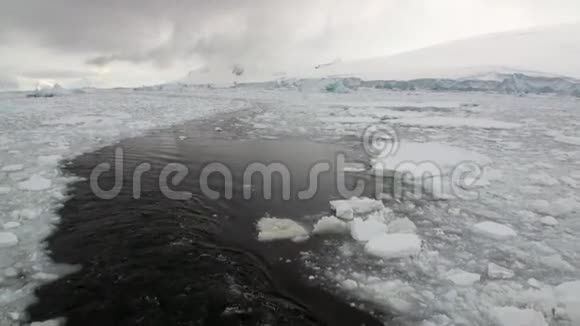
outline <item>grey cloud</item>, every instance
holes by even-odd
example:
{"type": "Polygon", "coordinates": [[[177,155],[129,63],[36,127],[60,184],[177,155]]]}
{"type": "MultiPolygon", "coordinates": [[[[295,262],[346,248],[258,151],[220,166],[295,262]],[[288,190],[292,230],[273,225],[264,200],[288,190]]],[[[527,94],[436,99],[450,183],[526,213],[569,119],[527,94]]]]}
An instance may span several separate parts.
{"type": "MultiPolygon", "coordinates": [[[[368,0],[364,2],[345,0],[148,0],[53,0],[49,1],[27,0],[0,0],[0,44],[11,38],[23,38],[50,49],[77,54],[85,58],[88,65],[101,66],[115,62],[152,63],[157,67],[169,67],[176,61],[194,61],[210,65],[274,66],[307,61],[311,65],[341,57],[344,53],[374,55],[388,47],[395,49],[420,45],[440,40],[442,33],[429,36],[429,32],[445,25],[449,31],[466,29],[447,18],[463,15],[452,10],[458,3],[452,0],[443,0],[435,5],[430,0],[368,0]],[[449,8],[434,16],[422,10],[434,7],[449,8]],[[369,46],[374,53],[368,54],[369,46]],[[433,41],[428,37],[439,37],[433,41]]],[[[494,10],[508,4],[525,12],[532,12],[559,17],[564,14],[554,9],[564,5],[568,13],[580,8],[576,0],[553,0],[550,5],[538,0],[466,0],[460,3],[484,4],[490,8],[488,14],[493,18],[494,10]]],[[[488,18],[490,26],[497,22],[488,18]]],[[[477,14],[469,12],[466,16],[477,14]]]]}
{"type": "Polygon", "coordinates": [[[11,76],[0,75],[0,90],[7,90],[18,89],[19,85],[17,79],[11,76]]]}
{"type": "Polygon", "coordinates": [[[42,70],[34,70],[24,71],[21,75],[22,77],[34,79],[70,79],[85,78],[97,75],[94,72],[86,70],[73,70],[51,69],[44,69],[42,70]]]}
{"type": "Polygon", "coordinates": [[[297,42],[294,30],[304,23],[300,18],[308,18],[313,2],[305,0],[288,1],[254,0],[239,1],[233,0],[212,1],[194,0],[185,1],[129,0],[121,1],[57,0],[49,1],[22,0],[0,5],[0,39],[3,33],[21,35],[33,39],[43,46],[69,52],[77,52],[89,56],[88,64],[103,65],[116,61],[125,61],[139,63],[150,61],[161,67],[169,65],[175,60],[197,56],[205,61],[232,62],[260,58],[266,60],[290,54],[284,52],[297,42]]]}

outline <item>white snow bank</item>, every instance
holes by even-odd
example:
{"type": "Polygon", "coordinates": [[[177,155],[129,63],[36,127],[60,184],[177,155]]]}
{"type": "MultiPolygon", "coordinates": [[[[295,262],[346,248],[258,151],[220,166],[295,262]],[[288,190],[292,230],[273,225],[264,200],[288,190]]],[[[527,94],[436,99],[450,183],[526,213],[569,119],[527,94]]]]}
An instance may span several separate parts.
{"type": "Polygon", "coordinates": [[[370,255],[385,259],[402,258],[419,254],[421,250],[422,242],[418,236],[414,234],[384,234],[370,240],[365,247],[365,251],[370,255]]]}
{"type": "Polygon", "coordinates": [[[517,234],[513,229],[505,225],[494,222],[487,221],[475,224],[473,228],[475,232],[486,236],[494,239],[501,240],[513,237],[515,237],[517,234]]]}
{"type": "Polygon", "coordinates": [[[258,241],[264,241],[287,240],[300,241],[306,239],[309,235],[308,231],[303,226],[292,220],[288,219],[283,219],[272,217],[264,217],[258,221],[257,228],[259,232],[258,237],[258,241]]]}
{"type": "Polygon", "coordinates": [[[492,309],[492,314],[496,319],[500,326],[549,326],[541,313],[535,310],[529,309],[521,309],[514,307],[496,307],[492,309]]]}

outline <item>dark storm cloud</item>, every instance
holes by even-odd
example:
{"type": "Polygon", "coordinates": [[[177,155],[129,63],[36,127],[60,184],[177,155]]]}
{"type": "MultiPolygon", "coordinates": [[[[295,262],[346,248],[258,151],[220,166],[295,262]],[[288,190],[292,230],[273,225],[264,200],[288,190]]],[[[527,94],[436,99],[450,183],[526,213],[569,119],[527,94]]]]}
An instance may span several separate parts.
{"type": "Polygon", "coordinates": [[[32,40],[47,48],[90,55],[86,62],[93,65],[104,65],[116,61],[125,61],[138,63],[151,61],[159,66],[166,66],[176,59],[195,57],[208,61],[234,62],[261,58],[267,60],[280,55],[298,42],[306,42],[321,35],[312,34],[305,39],[298,32],[305,19],[312,18],[312,8],[324,3],[320,1],[315,5],[305,0],[288,1],[256,0],[237,1],[233,0],[210,1],[194,0],[183,1],[177,0],[162,1],[154,0],[91,0],[54,0],[50,1],[20,0],[1,4],[0,17],[0,37],[17,35],[32,40]]]}

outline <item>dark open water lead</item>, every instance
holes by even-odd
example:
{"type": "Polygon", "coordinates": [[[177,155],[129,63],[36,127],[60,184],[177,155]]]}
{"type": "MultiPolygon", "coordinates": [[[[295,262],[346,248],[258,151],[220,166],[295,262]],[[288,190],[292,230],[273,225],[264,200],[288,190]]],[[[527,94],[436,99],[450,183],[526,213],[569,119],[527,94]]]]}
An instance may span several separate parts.
{"type": "MultiPolygon", "coordinates": [[[[278,197],[268,200],[262,199],[260,186],[255,189],[255,196],[250,202],[241,198],[241,173],[249,162],[284,162],[292,173],[292,192],[306,188],[309,166],[318,161],[332,161],[337,150],[326,145],[301,141],[284,141],[234,140],[237,135],[225,133],[208,137],[212,132],[202,122],[177,129],[156,132],[148,136],[126,140],[117,145],[83,155],[68,163],[64,169],[69,174],[85,178],[71,186],[69,199],[60,211],[61,221],[56,232],[47,239],[52,258],[57,262],[83,266],[81,270],[40,288],[37,292],[39,302],[28,309],[31,319],[39,321],[62,317],[72,326],[161,325],[384,325],[368,314],[353,308],[346,302],[304,281],[297,258],[300,251],[312,249],[321,244],[315,238],[300,244],[290,242],[260,243],[255,240],[257,219],[267,213],[280,217],[293,218],[322,212],[328,208],[328,200],[334,193],[333,177],[329,174],[321,176],[319,189],[315,197],[306,201],[285,201],[278,197]],[[124,148],[123,171],[124,181],[121,193],[112,200],[99,199],[92,191],[88,181],[92,169],[99,163],[108,162],[114,164],[114,151],[120,147],[124,148]],[[198,177],[204,164],[217,161],[228,165],[234,173],[234,199],[212,201],[201,194],[198,177]],[[175,188],[191,191],[194,198],[184,201],[169,200],[160,192],[158,184],[160,170],[168,163],[181,163],[188,166],[191,174],[175,188]],[[134,167],[147,161],[153,168],[142,176],[142,195],[140,199],[133,199],[132,178],[134,167]]],[[[98,180],[102,188],[109,189],[113,184],[113,173],[106,173],[98,180]]],[[[214,189],[224,182],[219,175],[209,181],[214,189]]],[[[281,180],[274,178],[274,195],[279,189],[281,180]]]]}

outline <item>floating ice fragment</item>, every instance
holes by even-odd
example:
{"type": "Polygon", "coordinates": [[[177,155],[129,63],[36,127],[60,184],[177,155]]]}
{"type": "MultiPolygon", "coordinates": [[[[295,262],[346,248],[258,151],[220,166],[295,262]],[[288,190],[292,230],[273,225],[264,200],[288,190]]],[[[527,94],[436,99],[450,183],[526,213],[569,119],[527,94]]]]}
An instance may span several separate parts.
{"type": "Polygon", "coordinates": [[[395,220],[388,224],[388,233],[415,233],[417,229],[416,225],[409,218],[405,217],[404,218],[400,218],[395,220]]]}
{"type": "Polygon", "coordinates": [[[29,325],[31,326],[59,326],[63,325],[63,320],[59,319],[53,319],[55,320],[51,320],[40,322],[34,322],[29,325]]]}
{"type": "Polygon", "coordinates": [[[559,182],[558,180],[545,173],[537,173],[539,174],[530,175],[529,178],[530,182],[533,184],[541,186],[554,186],[560,183],[559,182]]]}
{"type": "Polygon", "coordinates": [[[487,267],[487,274],[490,279],[509,279],[513,277],[514,277],[515,273],[511,270],[507,268],[498,265],[494,263],[489,263],[487,267]]]}
{"type": "Polygon", "coordinates": [[[371,219],[364,220],[360,218],[355,218],[350,225],[352,238],[358,241],[365,242],[372,239],[387,232],[387,227],[384,223],[371,219]]]}
{"type": "Polygon", "coordinates": [[[50,180],[43,177],[39,175],[34,175],[27,180],[19,183],[18,186],[21,190],[34,191],[41,191],[50,188],[51,184],[52,184],[50,180]]]}
{"type": "Polygon", "coordinates": [[[545,320],[543,314],[535,310],[529,309],[521,309],[514,307],[496,307],[492,309],[492,314],[498,322],[500,326],[549,326],[545,320]]]}
{"type": "Polygon", "coordinates": [[[12,233],[8,232],[0,232],[0,248],[9,248],[14,246],[18,244],[18,240],[17,236],[12,233]]]}
{"type": "Polygon", "coordinates": [[[572,321],[572,324],[576,325],[580,324],[580,280],[575,280],[577,281],[566,282],[556,286],[554,290],[558,303],[565,308],[566,317],[572,321]]]}
{"type": "Polygon", "coordinates": [[[313,234],[343,234],[348,232],[348,227],[347,223],[333,216],[324,216],[315,224],[313,230],[313,234]]]}
{"type": "Polygon", "coordinates": [[[6,223],[2,225],[5,230],[18,228],[21,224],[17,222],[13,221],[9,222],[6,223]]]}
{"type": "Polygon", "coordinates": [[[487,221],[483,222],[474,225],[474,231],[480,234],[496,239],[500,240],[515,237],[517,234],[513,229],[505,225],[494,222],[487,221]]]}
{"type": "Polygon", "coordinates": [[[331,208],[335,211],[335,215],[339,218],[347,220],[352,220],[355,214],[364,214],[379,210],[381,210],[385,208],[382,202],[383,201],[363,197],[361,198],[354,197],[347,200],[335,200],[330,202],[331,208]]]}
{"type": "Polygon", "coordinates": [[[550,216],[546,216],[542,218],[541,217],[540,221],[542,224],[550,226],[555,226],[559,224],[559,223],[554,217],[550,216]]]}
{"type": "Polygon", "coordinates": [[[265,217],[259,221],[257,225],[259,233],[258,238],[259,241],[269,241],[289,239],[301,240],[308,236],[308,232],[304,227],[292,220],[288,219],[284,219],[265,217]]]}
{"type": "Polygon", "coordinates": [[[24,165],[22,164],[16,164],[12,165],[7,165],[1,168],[0,171],[3,172],[14,172],[21,171],[24,167],[24,165]]]}
{"type": "Polygon", "coordinates": [[[460,269],[454,269],[447,272],[445,277],[456,285],[461,286],[469,286],[476,282],[478,282],[481,278],[479,274],[467,272],[460,269]]]}
{"type": "Polygon", "coordinates": [[[385,234],[372,239],[365,245],[365,251],[370,255],[386,259],[397,258],[402,258],[419,254],[421,250],[421,240],[416,234],[385,234]]]}
{"type": "Polygon", "coordinates": [[[42,166],[56,166],[58,163],[62,158],[62,156],[58,155],[49,155],[45,156],[39,156],[37,159],[38,164],[42,166]]]}

